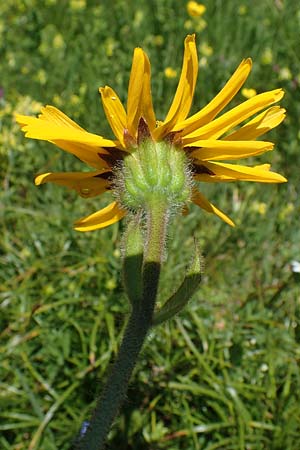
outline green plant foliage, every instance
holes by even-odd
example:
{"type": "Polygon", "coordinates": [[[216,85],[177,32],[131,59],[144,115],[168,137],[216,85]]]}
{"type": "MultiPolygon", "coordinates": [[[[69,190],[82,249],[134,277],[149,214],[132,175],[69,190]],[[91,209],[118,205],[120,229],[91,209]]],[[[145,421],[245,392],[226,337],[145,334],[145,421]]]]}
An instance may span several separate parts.
{"type": "MultiPolygon", "coordinates": [[[[90,131],[111,136],[98,96],[98,86],[111,85],[125,102],[133,48],[140,45],[148,52],[152,65],[154,103],[158,119],[167,111],[179,77],[184,36],[195,31],[200,58],[200,70],[194,109],[198,109],[215,95],[244,57],[251,56],[254,62],[253,71],[245,86],[261,92],[281,86],[287,92],[282,104],[288,111],[287,120],[270,137],[277,143],[276,150],[258,162],[272,161],[272,168],[290,179],[286,185],[233,184],[203,187],[204,193],[233,218],[237,225],[234,230],[193,206],[189,215],[177,218],[170,233],[168,257],[161,283],[161,305],[173,294],[173,288],[181,282],[188,264],[194,236],[205,259],[205,270],[200,288],[186,309],[169,322],[156,328],[148,339],[135,372],[125,405],[111,432],[108,449],[137,450],[293,450],[299,449],[300,419],[299,405],[300,397],[299,345],[300,341],[300,274],[292,271],[291,261],[300,261],[299,198],[299,154],[300,79],[299,44],[300,6],[294,1],[205,1],[207,10],[201,18],[188,17],[185,2],[176,0],[114,0],[9,0],[0,3],[0,164],[1,170],[0,219],[0,448],[4,450],[69,450],[73,439],[93,408],[95,396],[101,390],[107,369],[116,355],[129,307],[122,292],[120,249],[123,222],[98,232],[83,234],[71,230],[73,221],[98,209],[104,200],[76,198],[75,193],[50,185],[35,188],[32,177],[38,172],[82,169],[81,162],[46,143],[24,139],[13,119],[13,113],[36,114],[42,104],[54,104],[90,131]],[[175,78],[167,78],[164,71],[168,66],[174,70],[175,78]]],[[[240,93],[233,103],[244,99],[240,93]]]]}

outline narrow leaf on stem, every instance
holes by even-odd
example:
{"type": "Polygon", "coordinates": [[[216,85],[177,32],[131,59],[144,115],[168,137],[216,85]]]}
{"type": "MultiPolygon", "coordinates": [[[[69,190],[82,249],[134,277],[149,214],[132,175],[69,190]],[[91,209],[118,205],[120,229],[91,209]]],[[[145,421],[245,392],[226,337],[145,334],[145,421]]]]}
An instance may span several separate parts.
{"type": "Polygon", "coordinates": [[[153,319],[153,325],[155,326],[160,324],[168,320],[181,311],[191,298],[197,289],[201,281],[202,275],[202,257],[199,252],[195,242],[195,256],[190,266],[182,283],[178,289],[165,303],[161,309],[155,312],[153,319]]]}

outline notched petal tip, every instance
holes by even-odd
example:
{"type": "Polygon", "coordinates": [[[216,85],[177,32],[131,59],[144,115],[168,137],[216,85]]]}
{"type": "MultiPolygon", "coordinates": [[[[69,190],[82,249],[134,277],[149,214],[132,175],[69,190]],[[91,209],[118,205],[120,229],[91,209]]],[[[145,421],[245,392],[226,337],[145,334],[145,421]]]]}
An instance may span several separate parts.
{"type": "Polygon", "coordinates": [[[25,127],[29,125],[29,123],[36,119],[35,117],[31,116],[22,115],[17,113],[15,113],[14,116],[14,118],[17,124],[20,125],[22,131],[25,132],[25,127]]]}
{"type": "Polygon", "coordinates": [[[187,35],[184,41],[185,44],[191,42],[195,42],[196,38],[196,34],[195,33],[187,35]]]}
{"type": "Polygon", "coordinates": [[[241,65],[247,65],[250,69],[251,71],[253,64],[253,62],[251,58],[249,57],[244,59],[243,59],[241,63],[241,65]]]}
{"type": "Polygon", "coordinates": [[[139,56],[140,57],[145,55],[145,53],[141,47],[135,47],[134,50],[134,57],[137,56],[139,56]]]}
{"type": "Polygon", "coordinates": [[[272,91],[270,92],[272,92],[274,96],[274,100],[275,102],[279,101],[284,97],[285,93],[286,92],[282,89],[284,88],[280,88],[276,89],[272,91]]]}

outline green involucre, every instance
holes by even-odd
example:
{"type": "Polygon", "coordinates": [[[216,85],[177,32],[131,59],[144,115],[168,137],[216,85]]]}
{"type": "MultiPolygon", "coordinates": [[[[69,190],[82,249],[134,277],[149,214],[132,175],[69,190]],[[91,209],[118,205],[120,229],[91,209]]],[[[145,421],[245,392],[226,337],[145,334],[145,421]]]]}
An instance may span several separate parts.
{"type": "Polygon", "coordinates": [[[122,168],[118,172],[116,176],[116,186],[121,204],[128,209],[135,210],[145,209],[154,202],[160,202],[170,208],[183,206],[190,199],[192,183],[189,168],[188,159],[183,151],[168,143],[164,142],[156,143],[150,140],[147,140],[125,157],[122,168]]]}

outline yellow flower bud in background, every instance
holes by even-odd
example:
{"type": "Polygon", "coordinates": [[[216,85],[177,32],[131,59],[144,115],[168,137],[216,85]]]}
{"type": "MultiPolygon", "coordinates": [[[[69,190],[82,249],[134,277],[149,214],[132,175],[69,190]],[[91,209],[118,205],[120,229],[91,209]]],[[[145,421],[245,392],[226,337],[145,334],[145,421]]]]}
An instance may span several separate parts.
{"type": "Polygon", "coordinates": [[[279,219],[282,223],[283,222],[294,213],[295,209],[295,207],[293,203],[289,202],[288,203],[284,205],[279,214],[279,219]]]}
{"type": "Polygon", "coordinates": [[[279,74],[279,79],[282,80],[291,80],[292,78],[292,74],[289,68],[288,67],[284,67],[280,69],[279,74]]]}
{"type": "Polygon", "coordinates": [[[203,15],[205,13],[206,9],[205,5],[198,3],[195,1],[189,1],[187,4],[187,10],[188,14],[192,17],[199,17],[203,15]]]}
{"type": "Polygon", "coordinates": [[[254,202],[251,207],[251,210],[262,216],[264,216],[266,214],[267,210],[267,204],[263,202],[254,202]]]}
{"type": "Polygon", "coordinates": [[[199,49],[201,54],[208,57],[212,55],[213,53],[213,49],[209,44],[208,46],[207,42],[203,42],[200,46],[199,49]]]}
{"type": "Polygon", "coordinates": [[[240,5],[238,9],[238,13],[239,15],[243,15],[247,14],[247,6],[243,4],[241,5],[240,5]]]}
{"type": "Polygon", "coordinates": [[[241,92],[244,97],[248,99],[249,99],[257,95],[257,93],[255,89],[251,88],[243,88],[241,92]]]}
{"type": "Polygon", "coordinates": [[[65,47],[65,43],[62,34],[58,33],[54,36],[53,41],[53,47],[56,49],[60,49],[65,47]]]}
{"type": "Polygon", "coordinates": [[[161,35],[155,35],[153,39],[153,41],[156,46],[160,46],[163,45],[164,41],[164,37],[161,35]]]}
{"type": "Polygon", "coordinates": [[[273,59],[273,55],[272,51],[268,46],[264,51],[261,57],[261,60],[262,64],[267,65],[272,63],[273,59]]]}
{"type": "Polygon", "coordinates": [[[73,11],[78,10],[78,11],[82,10],[86,8],[86,0],[70,0],[70,6],[73,11]]]}
{"type": "Polygon", "coordinates": [[[164,71],[165,77],[170,79],[175,78],[176,78],[177,74],[177,71],[174,69],[170,67],[166,67],[164,71]]]}

